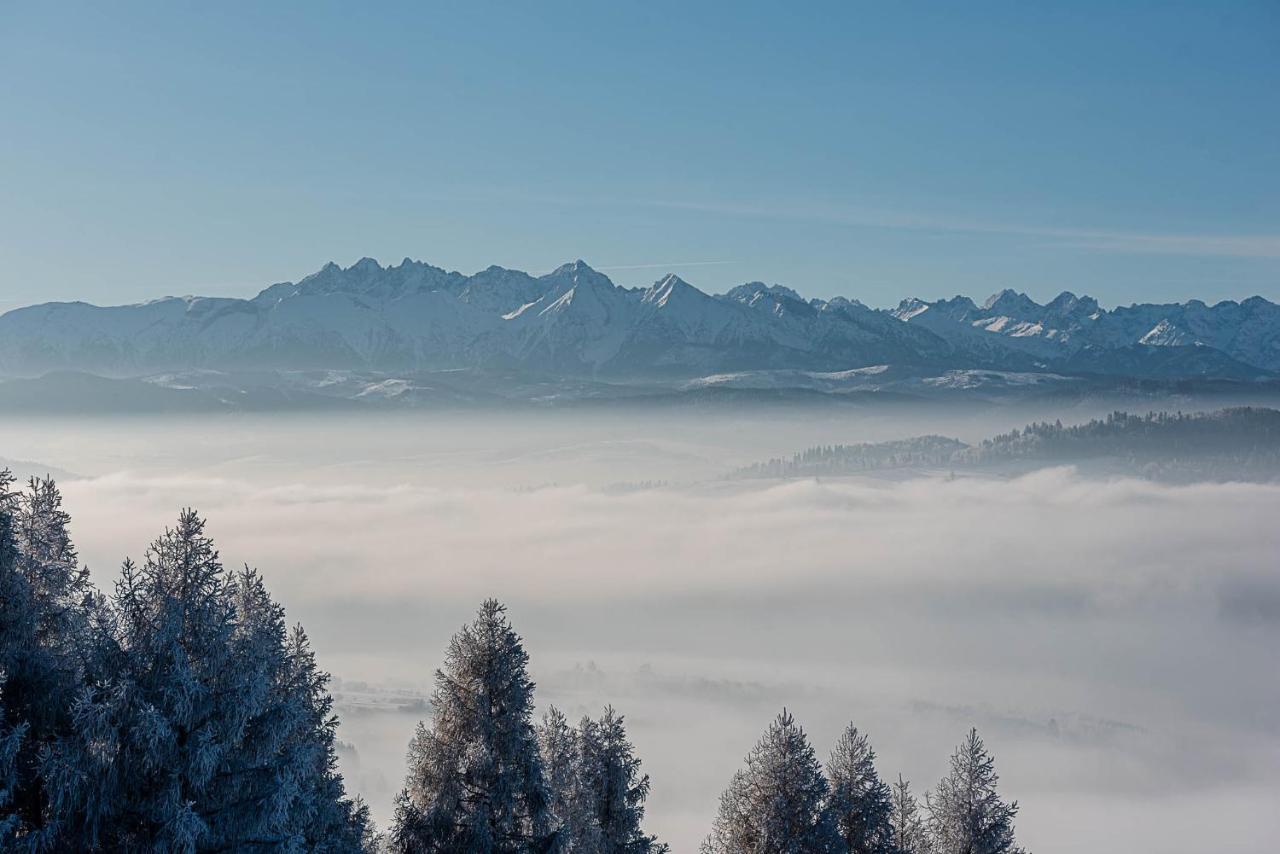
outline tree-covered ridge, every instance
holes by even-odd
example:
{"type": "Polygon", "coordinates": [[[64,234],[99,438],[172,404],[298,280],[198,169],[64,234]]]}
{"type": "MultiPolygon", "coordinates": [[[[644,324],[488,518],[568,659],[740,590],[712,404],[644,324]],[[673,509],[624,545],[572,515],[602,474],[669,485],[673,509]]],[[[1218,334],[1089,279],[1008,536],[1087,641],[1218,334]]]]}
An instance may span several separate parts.
{"type": "Polygon", "coordinates": [[[1280,410],[1239,406],[1210,413],[1151,412],[1141,416],[1119,411],[1083,424],[1063,426],[1062,421],[1037,423],[969,445],[954,439],[933,435],[880,443],[815,446],[793,455],[790,459],[777,458],[738,470],[733,476],[747,478],[838,476],[893,469],[1016,470],[1055,464],[1104,465],[1119,472],[1164,479],[1213,479],[1270,480],[1280,476],[1280,410]]]}

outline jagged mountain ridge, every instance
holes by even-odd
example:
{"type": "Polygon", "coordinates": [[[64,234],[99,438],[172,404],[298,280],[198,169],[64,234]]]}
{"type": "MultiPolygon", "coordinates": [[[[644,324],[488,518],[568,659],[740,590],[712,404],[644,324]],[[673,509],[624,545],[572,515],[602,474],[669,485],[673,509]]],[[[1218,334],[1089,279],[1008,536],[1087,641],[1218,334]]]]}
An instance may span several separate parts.
{"type": "Polygon", "coordinates": [[[1280,307],[1256,296],[1242,303],[1139,305],[1105,311],[1093,299],[1065,293],[1045,306],[1007,290],[979,306],[965,296],[933,302],[907,300],[892,311],[873,310],[854,299],[806,300],[788,287],[752,282],[713,297],[670,273],[647,288],[622,288],[580,260],[541,276],[494,266],[469,276],[406,258],[393,267],[365,258],[345,269],[332,262],[299,282],[273,284],[251,299],[170,297],[134,305],[99,307],[80,302],[42,304],[0,315],[0,373],[20,377],[69,368],[123,376],[197,368],[406,370],[469,367],[519,368],[567,376],[697,376],[719,371],[798,369],[830,372],[881,363],[1004,370],[1052,370],[1164,377],[1188,375],[1250,379],[1280,368],[1280,307]]]}
{"type": "Polygon", "coordinates": [[[908,298],[889,313],[901,320],[928,329],[949,340],[998,342],[1001,346],[1031,354],[1041,359],[1065,360],[1085,350],[1114,350],[1138,347],[1209,348],[1243,364],[1270,371],[1280,370],[1280,306],[1257,296],[1239,302],[1225,301],[1210,306],[1197,299],[1181,304],[1137,304],[1104,311],[1093,298],[1065,292],[1043,306],[1023,294],[1005,289],[980,306],[965,296],[931,302],[908,298]]]}

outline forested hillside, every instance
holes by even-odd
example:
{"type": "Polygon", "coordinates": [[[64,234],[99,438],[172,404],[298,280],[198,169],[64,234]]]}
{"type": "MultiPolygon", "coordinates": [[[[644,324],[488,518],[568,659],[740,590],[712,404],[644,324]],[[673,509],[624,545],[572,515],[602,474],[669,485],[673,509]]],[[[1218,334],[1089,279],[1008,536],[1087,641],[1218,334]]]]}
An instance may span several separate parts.
{"type": "Polygon", "coordinates": [[[1016,471],[1047,465],[1073,464],[1108,468],[1116,473],[1175,480],[1227,480],[1266,481],[1280,477],[1280,411],[1265,408],[1237,407],[1204,414],[1156,412],[1141,415],[1119,412],[1078,425],[1064,426],[1061,421],[1037,423],[969,445],[943,436],[926,436],[881,443],[815,446],[793,455],[790,459],[777,458],[739,470],[734,477],[794,477],[851,475],[888,469],[926,469],[1016,471]]]}

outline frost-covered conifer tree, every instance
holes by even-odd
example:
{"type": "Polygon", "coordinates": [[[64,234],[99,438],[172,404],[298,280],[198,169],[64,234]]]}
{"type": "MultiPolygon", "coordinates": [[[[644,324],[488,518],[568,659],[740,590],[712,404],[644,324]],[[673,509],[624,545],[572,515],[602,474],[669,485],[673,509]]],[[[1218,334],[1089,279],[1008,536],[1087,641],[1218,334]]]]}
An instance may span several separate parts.
{"type": "Polygon", "coordinates": [[[568,854],[596,851],[599,842],[599,830],[592,818],[582,771],[579,731],[569,725],[565,716],[554,706],[550,706],[537,728],[538,745],[546,782],[551,799],[551,808],[560,827],[562,850],[568,854]]]}
{"type": "Polygon", "coordinates": [[[643,833],[641,826],[644,815],[644,804],[650,788],[649,778],[640,771],[640,761],[626,735],[623,717],[609,705],[598,722],[585,717],[579,727],[578,740],[580,753],[579,774],[588,813],[596,838],[593,846],[579,849],[604,854],[654,854],[666,851],[667,847],[658,843],[655,837],[643,833]]]}
{"type": "Polygon", "coordinates": [[[68,622],[76,619],[91,602],[92,590],[87,569],[81,567],[68,528],[70,517],[62,508],[62,496],[51,478],[31,478],[25,491],[19,496],[14,533],[22,570],[32,587],[33,593],[41,603],[41,640],[52,645],[59,640],[63,646],[72,646],[79,639],[68,622]]]}
{"type": "Polygon", "coordinates": [[[226,592],[233,606],[229,665],[235,670],[239,704],[245,708],[244,719],[207,783],[199,788],[198,814],[207,817],[200,843],[202,847],[234,849],[245,844],[300,846],[301,838],[291,826],[290,816],[306,808],[303,799],[306,771],[315,749],[308,737],[301,698],[293,695],[286,684],[288,660],[285,648],[286,632],[283,608],[270,597],[258,573],[247,568],[229,579],[226,592]]]}
{"type": "Polygon", "coordinates": [[[398,799],[392,834],[393,847],[402,852],[547,852],[559,850],[559,838],[542,769],[532,720],[533,684],[527,674],[528,657],[501,604],[490,599],[483,604],[474,622],[462,628],[451,640],[444,667],[436,672],[432,725],[420,724],[409,749],[406,785],[398,799]]]}
{"type": "Polygon", "coordinates": [[[10,808],[14,798],[16,785],[15,763],[26,729],[25,725],[9,726],[6,719],[3,695],[5,676],[0,671],[0,850],[10,850],[17,847],[16,836],[21,828],[19,818],[10,808]]]}
{"type": "Polygon", "coordinates": [[[317,668],[307,637],[300,627],[286,631],[284,609],[269,596],[258,572],[245,568],[233,581],[236,622],[233,640],[243,687],[242,701],[253,709],[239,738],[215,774],[205,798],[204,813],[214,818],[202,846],[233,849],[247,845],[291,847],[308,851],[360,851],[367,822],[365,811],[347,799],[335,762],[336,719],[331,714],[332,701],[327,692],[328,676],[317,668]]]}
{"type": "Polygon", "coordinates": [[[324,673],[319,672],[303,633],[287,634],[283,609],[270,598],[257,572],[226,573],[197,513],[185,510],[176,525],[152,544],[141,566],[125,562],[110,611],[112,618],[100,622],[93,670],[104,676],[75,705],[76,732],[45,763],[55,795],[53,806],[64,819],[60,844],[86,849],[192,851],[266,850],[360,852],[366,839],[367,813],[346,798],[334,764],[334,727],[324,673]]]}
{"type": "Polygon", "coordinates": [[[890,820],[893,832],[893,839],[896,850],[902,854],[932,854],[932,846],[916,799],[910,789],[909,784],[900,774],[897,781],[892,787],[891,798],[892,811],[890,820]]]}
{"type": "Polygon", "coordinates": [[[889,786],[881,781],[874,767],[875,754],[866,735],[850,724],[841,736],[831,755],[827,768],[831,791],[828,804],[846,851],[852,854],[893,854],[894,850],[890,820],[891,806],[889,786]]]}
{"type": "Polygon", "coordinates": [[[1016,802],[1005,804],[995,791],[998,780],[993,760],[975,729],[971,729],[969,735],[952,756],[950,773],[940,781],[932,797],[927,801],[930,812],[930,830],[936,854],[1014,854],[1023,850],[1015,844],[1013,821],[1018,809],[1016,802]]]}
{"type": "Polygon", "coordinates": [[[61,805],[64,814],[76,816],[83,826],[78,830],[104,849],[193,851],[205,840],[224,837],[221,813],[210,812],[220,769],[226,768],[262,695],[256,674],[246,668],[237,639],[232,583],[204,529],[204,521],[189,509],[149,549],[141,566],[126,560],[114,593],[114,636],[104,639],[104,672],[115,674],[80,705],[77,755],[67,757],[58,778],[64,783],[61,805]]]}
{"type": "Polygon", "coordinates": [[[13,540],[14,509],[17,497],[10,491],[13,481],[11,473],[5,469],[0,471],[0,848],[7,849],[14,846],[14,839],[22,829],[21,817],[13,807],[18,792],[17,759],[27,727],[24,722],[14,720],[8,709],[6,690],[7,677],[6,666],[11,657],[11,647],[28,633],[22,630],[29,624],[28,586],[17,570],[17,555],[13,540]]]}
{"type": "Polygon", "coordinates": [[[61,497],[52,479],[32,479],[24,493],[13,493],[10,473],[0,473],[0,514],[3,524],[0,564],[0,669],[6,673],[5,703],[10,724],[23,733],[10,764],[12,779],[5,806],[0,806],[0,822],[7,822],[25,847],[51,846],[57,815],[50,807],[47,782],[41,768],[41,760],[71,729],[71,709],[84,681],[84,654],[93,599],[86,571],[82,570],[67,530],[68,516],[61,508],[61,497]]]}
{"type": "Polygon", "coordinates": [[[721,798],[720,808],[711,833],[701,848],[704,854],[829,854],[840,851],[841,841],[826,805],[829,789],[820,764],[806,736],[791,714],[784,710],[771,725],[746,759],[746,766],[736,774],[721,798]]]}
{"type": "Polygon", "coordinates": [[[374,850],[375,836],[368,809],[359,798],[352,799],[347,796],[343,779],[337,768],[337,718],[332,713],[332,698],[328,690],[329,675],[318,668],[306,633],[299,624],[291,631],[286,646],[287,662],[285,683],[287,694],[295,700],[300,708],[302,725],[299,735],[306,749],[302,752],[301,797],[290,818],[290,824],[296,836],[302,840],[303,850],[317,854],[343,854],[350,852],[374,850]]]}

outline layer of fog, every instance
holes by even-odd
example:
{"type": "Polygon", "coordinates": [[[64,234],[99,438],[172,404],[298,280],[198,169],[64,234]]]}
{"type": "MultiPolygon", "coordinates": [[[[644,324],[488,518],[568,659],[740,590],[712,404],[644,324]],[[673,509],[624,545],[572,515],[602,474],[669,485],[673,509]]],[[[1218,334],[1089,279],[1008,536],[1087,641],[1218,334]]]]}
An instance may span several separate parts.
{"type": "Polygon", "coordinates": [[[81,552],[103,584],[187,504],[202,509],[229,565],[258,565],[293,618],[304,621],[324,663],[340,680],[347,773],[384,821],[403,771],[403,751],[449,636],[488,594],[505,599],[531,653],[539,700],[582,715],[612,702],[624,713],[654,785],[648,824],[681,851],[693,850],[712,818],[718,793],[768,720],[786,703],[806,726],[822,753],[850,718],[872,734],[882,773],[930,786],[968,725],[978,725],[996,755],[1004,791],[1024,805],[1019,824],[1025,843],[1040,851],[1258,851],[1280,831],[1273,803],[1280,786],[1280,689],[1274,656],[1280,639],[1280,487],[1233,484],[1170,487],[1129,480],[1083,479],[1069,469],[1046,470],[1017,480],[852,480],[732,486],[711,479],[736,464],[814,444],[943,431],[968,439],[1011,426],[997,414],[956,424],[835,421],[772,415],[731,420],[669,413],[622,420],[392,421],[0,423],[0,453],[96,475],[63,484],[81,552]],[[673,484],[647,489],[599,488],[638,480],[673,484]]]}

